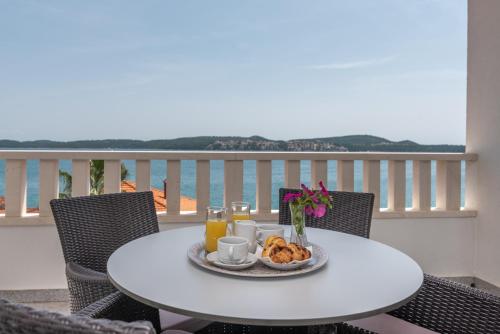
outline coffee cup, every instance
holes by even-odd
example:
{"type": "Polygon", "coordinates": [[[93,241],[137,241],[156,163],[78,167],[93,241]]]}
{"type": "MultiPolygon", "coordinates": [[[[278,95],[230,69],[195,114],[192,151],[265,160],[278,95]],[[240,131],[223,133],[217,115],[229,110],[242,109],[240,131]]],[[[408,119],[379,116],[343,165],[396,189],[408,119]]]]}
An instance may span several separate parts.
{"type": "Polygon", "coordinates": [[[218,245],[217,252],[217,256],[219,261],[223,263],[230,264],[240,264],[245,262],[248,256],[249,246],[248,242],[246,238],[240,237],[231,236],[229,237],[223,237],[218,239],[217,244],[218,245]]]}
{"type": "Polygon", "coordinates": [[[251,220],[236,220],[234,223],[234,231],[233,235],[238,237],[242,237],[248,240],[249,246],[249,252],[255,253],[257,245],[256,239],[257,229],[256,222],[251,220]]]}
{"type": "Polygon", "coordinates": [[[262,224],[257,227],[257,240],[261,245],[264,244],[267,238],[272,235],[276,235],[282,237],[284,237],[284,227],[280,225],[276,224],[262,224]]]}

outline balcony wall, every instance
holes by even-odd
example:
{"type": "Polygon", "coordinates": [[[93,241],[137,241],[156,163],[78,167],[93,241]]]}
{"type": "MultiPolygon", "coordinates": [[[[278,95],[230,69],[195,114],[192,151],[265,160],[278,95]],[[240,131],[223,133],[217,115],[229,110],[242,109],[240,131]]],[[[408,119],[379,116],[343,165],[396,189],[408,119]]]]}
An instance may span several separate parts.
{"type": "Polygon", "coordinates": [[[478,241],[476,250],[475,269],[476,275],[485,280],[500,286],[500,148],[500,0],[484,0],[480,1],[470,0],[468,11],[469,22],[468,37],[468,75],[467,98],[467,150],[480,154],[480,160],[473,164],[477,176],[475,186],[470,188],[470,195],[477,202],[476,206],[480,212],[476,226],[476,237],[478,241]]]}
{"type": "MultiPolygon", "coordinates": [[[[311,183],[316,184],[318,180],[328,181],[327,165],[333,163],[337,168],[337,190],[353,190],[354,180],[354,160],[361,160],[363,165],[363,190],[377,194],[372,232],[372,238],[396,247],[416,259],[426,272],[446,276],[471,276],[474,272],[474,235],[476,210],[466,202],[465,208],[460,206],[461,194],[460,161],[472,164],[478,157],[474,154],[364,153],[270,152],[119,152],[97,151],[0,151],[0,159],[6,159],[6,210],[4,215],[0,215],[0,289],[30,289],[59,288],[65,286],[64,264],[55,227],[47,203],[58,194],[58,159],[68,159],[73,161],[73,195],[85,195],[89,193],[89,159],[105,159],[104,191],[109,192],[119,191],[120,160],[136,160],[136,182],[139,190],[147,190],[151,182],[150,160],[166,160],[168,166],[167,211],[159,214],[162,229],[179,228],[201,223],[204,218],[204,209],[209,204],[210,184],[210,160],[224,160],[224,203],[242,199],[243,181],[243,160],[256,160],[256,209],[252,213],[252,218],[261,221],[277,221],[277,212],[271,209],[271,160],[283,160],[285,165],[284,186],[297,187],[300,182],[300,160],[311,160],[311,183]],[[180,207],[180,192],[179,181],[181,177],[180,160],[196,160],[197,212],[181,212],[180,207]],[[26,213],[26,163],[28,159],[40,160],[40,213],[26,213]],[[411,207],[406,207],[406,161],[412,161],[413,181],[411,207]],[[431,207],[431,161],[436,161],[436,207],[431,207]],[[379,198],[381,186],[387,186],[388,208],[380,208],[379,198]],[[380,161],[388,161],[388,177],[385,185],[381,185],[380,161]]],[[[473,176],[467,175],[467,186],[474,183],[473,176]]]]}

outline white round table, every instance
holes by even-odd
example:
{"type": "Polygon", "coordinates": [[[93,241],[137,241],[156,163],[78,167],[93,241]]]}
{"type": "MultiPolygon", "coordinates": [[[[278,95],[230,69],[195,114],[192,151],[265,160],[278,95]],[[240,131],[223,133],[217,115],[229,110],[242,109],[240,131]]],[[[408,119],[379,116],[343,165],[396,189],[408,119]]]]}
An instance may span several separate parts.
{"type": "Polygon", "coordinates": [[[402,252],[376,241],[333,231],[308,228],[307,233],[310,241],[322,246],[329,253],[329,262],[320,270],[301,276],[271,279],[234,277],[205,270],[192,263],[187,256],[188,247],[200,240],[204,232],[203,226],[170,230],[140,238],[121,247],[113,253],[108,262],[108,276],[118,289],[132,298],[151,306],[202,319],[240,324],[289,326],[326,324],[361,318],[392,310],[406,303],[417,293],[423,282],[423,273],[418,264],[402,252]]]}

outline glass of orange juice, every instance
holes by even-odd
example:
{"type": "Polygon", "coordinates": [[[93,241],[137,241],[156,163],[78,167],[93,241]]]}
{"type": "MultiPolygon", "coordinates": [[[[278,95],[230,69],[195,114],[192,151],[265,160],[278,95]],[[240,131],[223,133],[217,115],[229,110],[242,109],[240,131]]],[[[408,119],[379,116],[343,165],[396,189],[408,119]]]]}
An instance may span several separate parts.
{"type": "Polygon", "coordinates": [[[221,237],[226,236],[227,226],[227,208],[223,207],[207,207],[206,218],[205,248],[208,254],[217,250],[217,240],[221,237]]]}
{"type": "Polygon", "coordinates": [[[237,201],[235,202],[231,202],[231,215],[232,213],[231,219],[233,224],[232,229],[233,232],[234,230],[234,222],[240,220],[250,220],[250,212],[251,208],[250,203],[246,202],[237,201]]]}

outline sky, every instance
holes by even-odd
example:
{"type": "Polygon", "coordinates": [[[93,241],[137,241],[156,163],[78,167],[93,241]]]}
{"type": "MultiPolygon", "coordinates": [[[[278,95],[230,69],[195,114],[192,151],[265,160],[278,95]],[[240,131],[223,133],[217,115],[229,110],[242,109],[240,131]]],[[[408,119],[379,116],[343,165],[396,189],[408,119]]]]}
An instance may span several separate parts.
{"type": "Polygon", "coordinates": [[[0,139],[31,140],[44,139],[57,140],[104,139],[110,138],[159,139],[206,135],[237,136],[259,135],[273,139],[325,137],[358,134],[371,134],[394,140],[408,139],[427,144],[465,144],[467,0],[325,0],[179,1],[44,0],[0,0],[0,139]]]}

